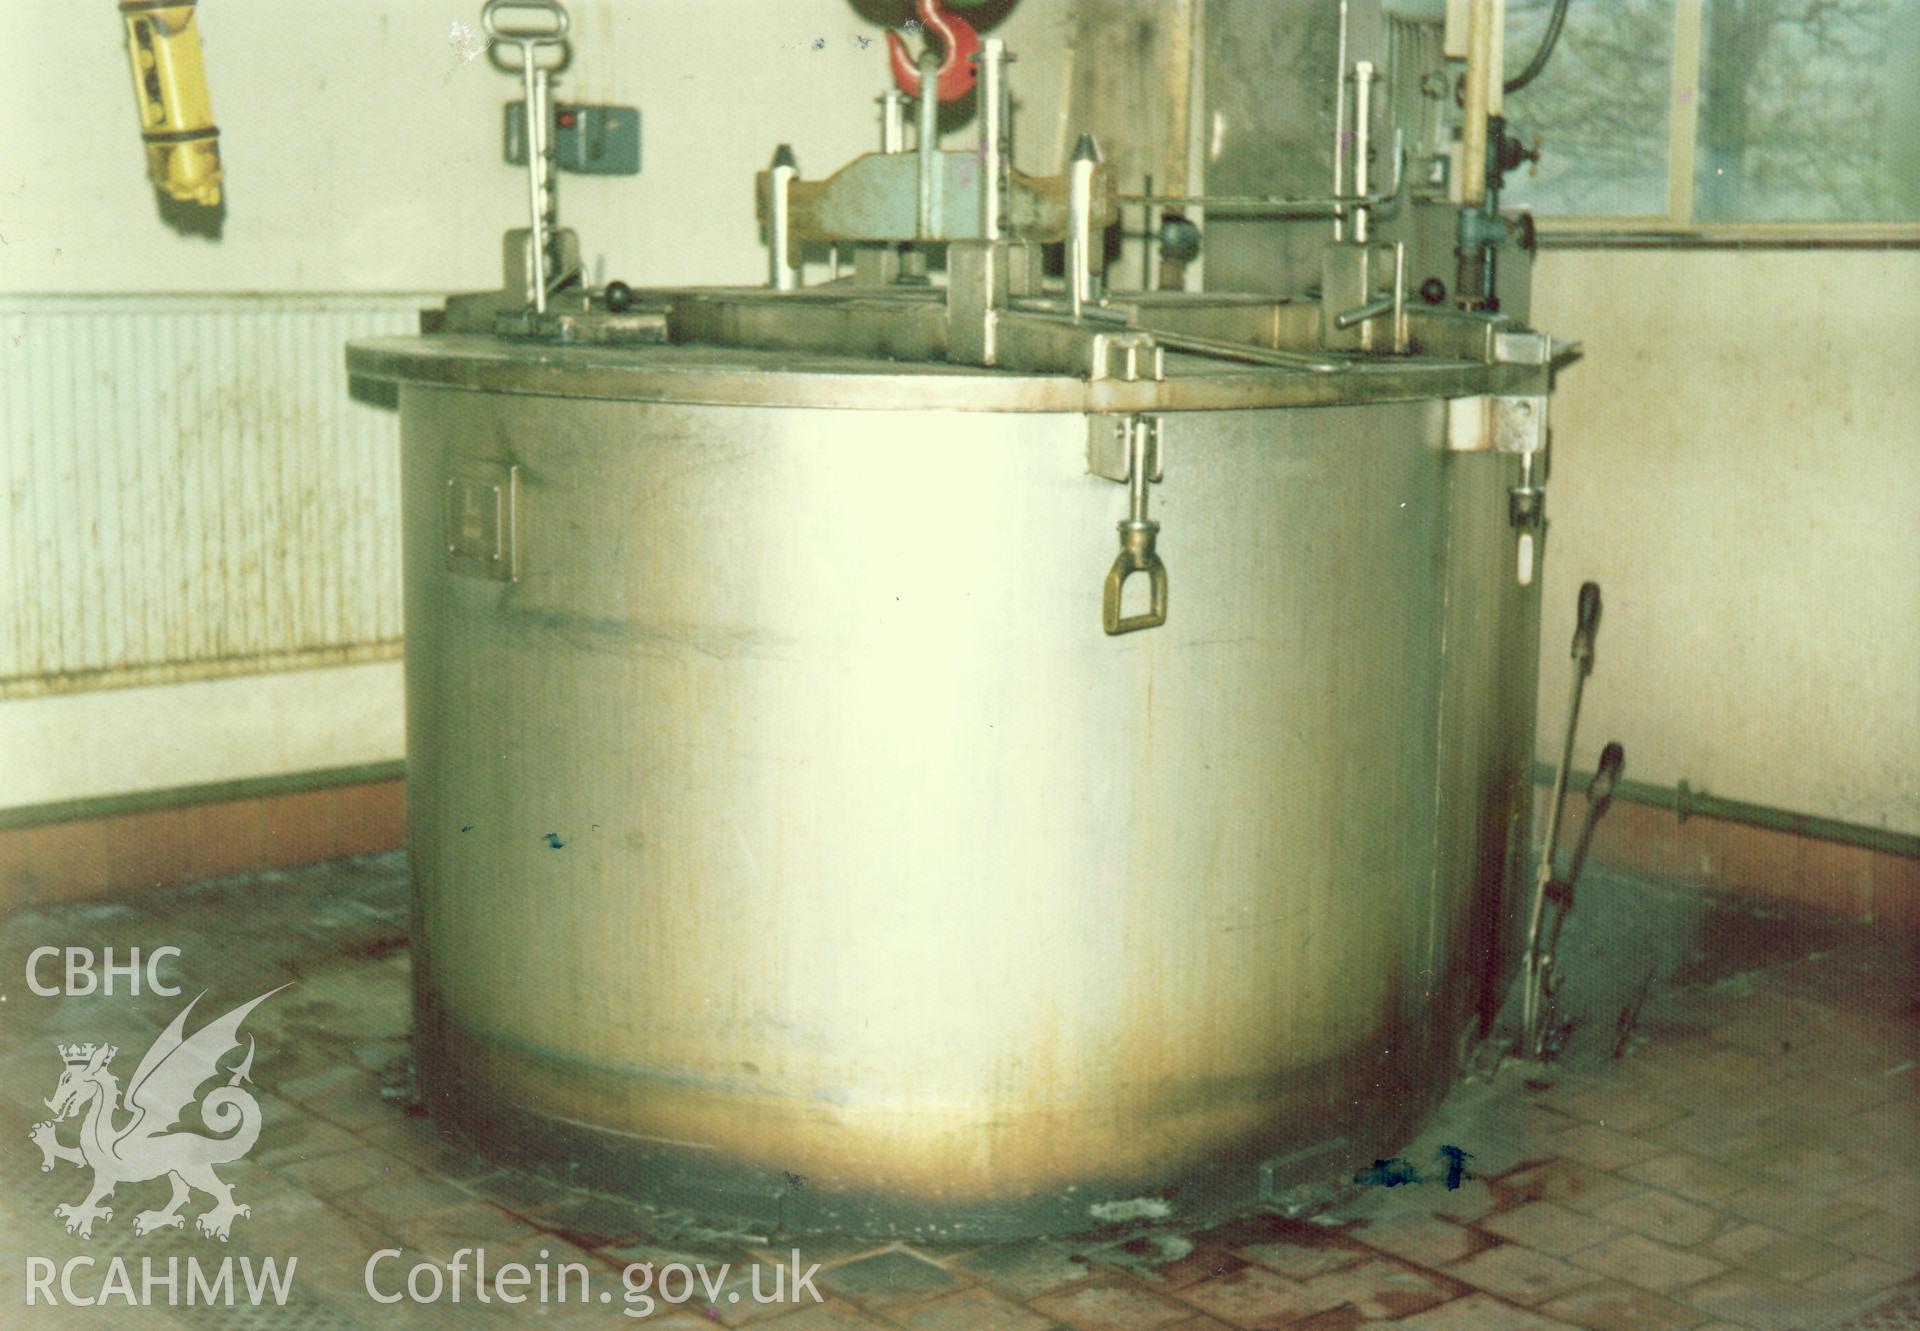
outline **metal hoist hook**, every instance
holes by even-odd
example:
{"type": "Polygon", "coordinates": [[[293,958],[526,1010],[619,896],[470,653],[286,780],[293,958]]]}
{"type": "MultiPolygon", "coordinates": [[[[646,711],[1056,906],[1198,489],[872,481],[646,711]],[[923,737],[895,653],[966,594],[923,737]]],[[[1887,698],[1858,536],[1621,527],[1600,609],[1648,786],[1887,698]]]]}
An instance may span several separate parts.
{"type": "MultiPolygon", "coordinates": [[[[980,48],[980,39],[971,24],[959,16],[943,11],[938,0],[916,0],[921,26],[944,43],[945,53],[937,72],[936,88],[938,102],[957,101],[974,87],[977,73],[973,58],[980,48]]],[[[910,55],[900,34],[890,30],[887,34],[893,75],[901,90],[911,97],[920,94],[920,75],[916,60],[910,55]]]]}
{"type": "Polygon", "coordinates": [[[1119,423],[1126,459],[1125,480],[1129,487],[1129,516],[1117,524],[1121,547],[1104,583],[1102,609],[1103,628],[1109,636],[1162,626],[1166,621],[1168,598],[1168,574],[1155,549],[1160,525],[1148,517],[1148,486],[1161,477],[1161,423],[1158,417],[1131,416],[1119,423]],[[1145,612],[1124,617],[1120,614],[1125,581],[1136,572],[1149,579],[1149,606],[1145,612]]]}

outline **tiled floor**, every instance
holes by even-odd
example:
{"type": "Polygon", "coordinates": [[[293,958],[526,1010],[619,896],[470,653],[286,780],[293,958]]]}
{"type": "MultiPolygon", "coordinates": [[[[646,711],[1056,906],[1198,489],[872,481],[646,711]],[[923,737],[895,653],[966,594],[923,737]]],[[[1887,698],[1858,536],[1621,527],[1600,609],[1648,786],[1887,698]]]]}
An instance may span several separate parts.
{"type": "Polygon", "coordinates": [[[0,1027],[0,1323],[10,1326],[432,1327],[470,1324],[633,1325],[620,1274],[630,1263],[705,1263],[713,1288],[657,1309],[641,1325],[815,1331],[890,1328],[960,1331],[1348,1328],[1376,1321],[1408,1329],[1913,1327],[1920,1324],[1920,994],[1911,951],[1865,929],[1786,915],[1697,910],[1668,888],[1615,880],[1615,917],[1658,930],[1637,942],[1569,931],[1569,1009],[1587,1018],[1556,1066],[1483,1065],[1403,1156],[1423,1180],[1391,1187],[1327,1180],[1328,1207],[1215,1216],[1199,1228],[1120,1227],[1103,1233],[926,1250],[834,1240],[797,1245],[824,1301],[761,1303],[797,1246],[776,1236],[725,1235],[626,1200],[571,1191],[537,1175],[492,1168],[407,1112],[408,967],[402,858],[385,854],[20,913],[1,921],[0,1027]],[[134,1236],[133,1214],[164,1203],[163,1183],[125,1184],[90,1241],[66,1234],[52,1206],[81,1199],[87,1176],[63,1162],[44,1174],[30,1136],[61,1068],[53,1041],[113,1041],[133,1063],[185,1000],[125,994],[37,998],[23,986],[27,953],[42,945],[128,948],[180,946],[161,971],[219,985],[208,1006],[298,980],[249,1016],[267,1125],[249,1157],[222,1170],[250,1211],[224,1248],[185,1229],[134,1236]],[[111,1258],[126,1258],[137,1290],[147,1260],[298,1257],[285,1307],[24,1306],[30,1260],[95,1259],[69,1271],[75,1295],[105,1294],[111,1258]],[[578,1262],[591,1274],[590,1300],[509,1306],[454,1302],[375,1304],[364,1283],[371,1254],[401,1248],[374,1276],[381,1293],[399,1290],[414,1262],[448,1264],[460,1248],[484,1248],[490,1265],[578,1262]],[[1618,998],[1639,992],[1643,965],[1660,977],[1616,1059],[1618,998]],[[1446,1187],[1444,1145],[1469,1152],[1458,1188],[1446,1187]]]}

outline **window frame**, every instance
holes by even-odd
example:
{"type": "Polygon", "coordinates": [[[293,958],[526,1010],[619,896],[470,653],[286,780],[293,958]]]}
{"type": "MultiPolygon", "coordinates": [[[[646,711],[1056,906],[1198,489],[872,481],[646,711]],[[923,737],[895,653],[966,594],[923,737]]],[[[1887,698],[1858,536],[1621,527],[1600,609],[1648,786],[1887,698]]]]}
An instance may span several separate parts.
{"type": "Polygon", "coordinates": [[[1664,244],[1783,244],[1920,247],[1920,221],[1792,221],[1703,222],[1693,219],[1696,151],[1701,103],[1705,0],[1674,0],[1674,28],[1668,98],[1667,207],[1665,214],[1532,214],[1542,243],[1572,246],[1618,240],[1654,247],[1664,244]]]}

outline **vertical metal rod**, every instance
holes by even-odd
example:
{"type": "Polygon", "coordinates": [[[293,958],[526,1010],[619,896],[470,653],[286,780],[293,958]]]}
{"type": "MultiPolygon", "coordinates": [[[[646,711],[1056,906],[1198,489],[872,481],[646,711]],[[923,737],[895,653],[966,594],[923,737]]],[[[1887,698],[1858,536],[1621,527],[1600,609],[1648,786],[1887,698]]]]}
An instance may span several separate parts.
{"type": "MultiPolygon", "coordinates": [[[[1332,195],[1336,198],[1343,197],[1345,192],[1344,162],[1347,150],[1346,133],[1347,95],[1348,0],[1340,0],[1337,53],[1336,104],[1334,133],[1332,195]]],[[[1336,206],[1334,211],[1333,236],[1336,241],[1344,240],[1344,212],[1336,206]]]]}
{"type": "Polygon", "coordinates": [[[550,169],[547,127],[550,121],[548,70],[536,66],[533,43],[528,42],[521,45],[522,54],[529,181],[530,229],[528,248],[528,279],[533,309],[541,315],[547,311],[548,282],[548,227],[550,211],[550,169]]]}
{"type": "Polygon", "coordinates": [[[980,200],[980,226],[983,240],[999,240],[1002,235],[1002,206],[1005,163],[1003,82],[1005,45],[1001,38],[986,38],[976,58],[979,70],[980,166],[982,173],[980,200]]]}
{"type": "Polygon", "coordinates": [[[930,51],[922,54],[919,63],[920,87],[918,107],[919,200],[917,234],[922,240],[938,236],[937,204],[938,102],[937,91],[938,57],[930,51]]]}
{"type": "MultiPolygon", "coordinates": [[[[1353,178],[1355,195],[1362,198],[1367,196],[1370,184],[1369,175],[1371,96],[1375,67],[1370,61],[1358,61],[1354,66],[1355,101],[1354,116],[1354,159],[1353,178]]],[[[1368,241],[1369,209],[1358,205],[1353,212],[1353,239],[1357,244],[1368,241]]]]}
{"type": "Polygon", "coordinates": [[[1077,320],[1082,317],[1083,307],[1088,298],[1090,285],[1093,179],[1100,157],[1097,142],[1091,134],[1082,133],[1077,143],[1069,165],[1068,188],[1069,233],[1067,282],[1072,316],[1077,320]]]}
{"type": "Polygon", "coordinates": [[[790,146],[782,143],[776,150],[770,171],[769,237],[770,255],[770,284],[776,291],[794,290],[798,284],[796,272],[790,261],[791,234],[790,221],[790,185],[797,175],[797,162],[790,146]]]}
{"type": "Polygon", "coordinates": [[[1524,967],[1522,1026],[1529,1056],[1537,1055],[1541,1036],[1537,1029],[1540,1005],[1541,955],[1537,944],[1548,890],[1554,872],[1553,860],[1563,814],[1567,782],[1586,674],[1576,661],[1571,687],[1563,749],[1551,791],[1547,826],[1536,878],[1536,889],[1530,912],[1528,944],[1524,967]]]}
{"type": "Polygon", "coordinates": [[[1410,342],[1406,301],[1406,246],[1404,241],[1396,241],[1394,245],[1393,298],[1393,323],[1394,349],[1397,354],[1407,354],[1410,342]]]}
{"type": "MultiPolygon", "coordinates": [[[[1158,230],[1155,222],[1157,207],[1151,203],[1143,203],[1142,208],[1142,225],[1143,231],[1141,281],[1141,291],[1153,290],[1153,260],[1158,230]]],[[[1150,198],[1153,194],[1154,175],[1149,173],[1144,176],[1143,193],[1150,198]]]]}
{"type": "Polygon", "coordinates": [[[884,153],[897,154],[904,151],[905,127],[905,96],[896,89],[890,89],[879,98],[882,109],[881,149],[884,153]]]}
{"type": "Polygon", "coordinates": [[[1146,420],[1137,416],[1129,419],[1125,425],[1129,435],[1130,469],[1130,520],[1135,523],[1148,522],[1149,444],[1149,426],[1146,420]]]}

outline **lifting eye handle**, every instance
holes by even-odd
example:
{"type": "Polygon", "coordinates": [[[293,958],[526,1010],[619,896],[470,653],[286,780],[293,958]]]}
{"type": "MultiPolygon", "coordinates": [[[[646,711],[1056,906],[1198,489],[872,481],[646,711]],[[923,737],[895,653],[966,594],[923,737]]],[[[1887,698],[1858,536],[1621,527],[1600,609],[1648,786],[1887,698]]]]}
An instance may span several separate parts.
{"type": "MultiPolygon", "coordinates": [[[[937,35],[945,45],[945,55],[937,70],[936,89],[938,101],[945,103],[958,100],[974,87],[978,72],[971,58],[980,50],[980,41],[973,26],[960,16],[944,12],[938,0],[917,0],[916,7],[923,27],[932,35],[937,35]]],[[[920,77],[916,61],[910,55],[899,33],[889,30],[887,34],[893,75],[901,90],[910,96],[919,96],[920,77]]]]}
{"type": "Polygon", "coordinates": [[[557,48],[559,55],[545,67],[552,73],[564,69],[570,61],[571,51],[567,36],[570,24],[569,15],[557,0],[487,0],[482,11],[482,26],[489,40],[488,58],[495,67],[510,73],[520,73],[523,67],[533,65],[536,49],[542,47],[557,48]],[[507,45],[518,46],[522,64],[508,63],[500,57],[500,48],[507,45]]]}

